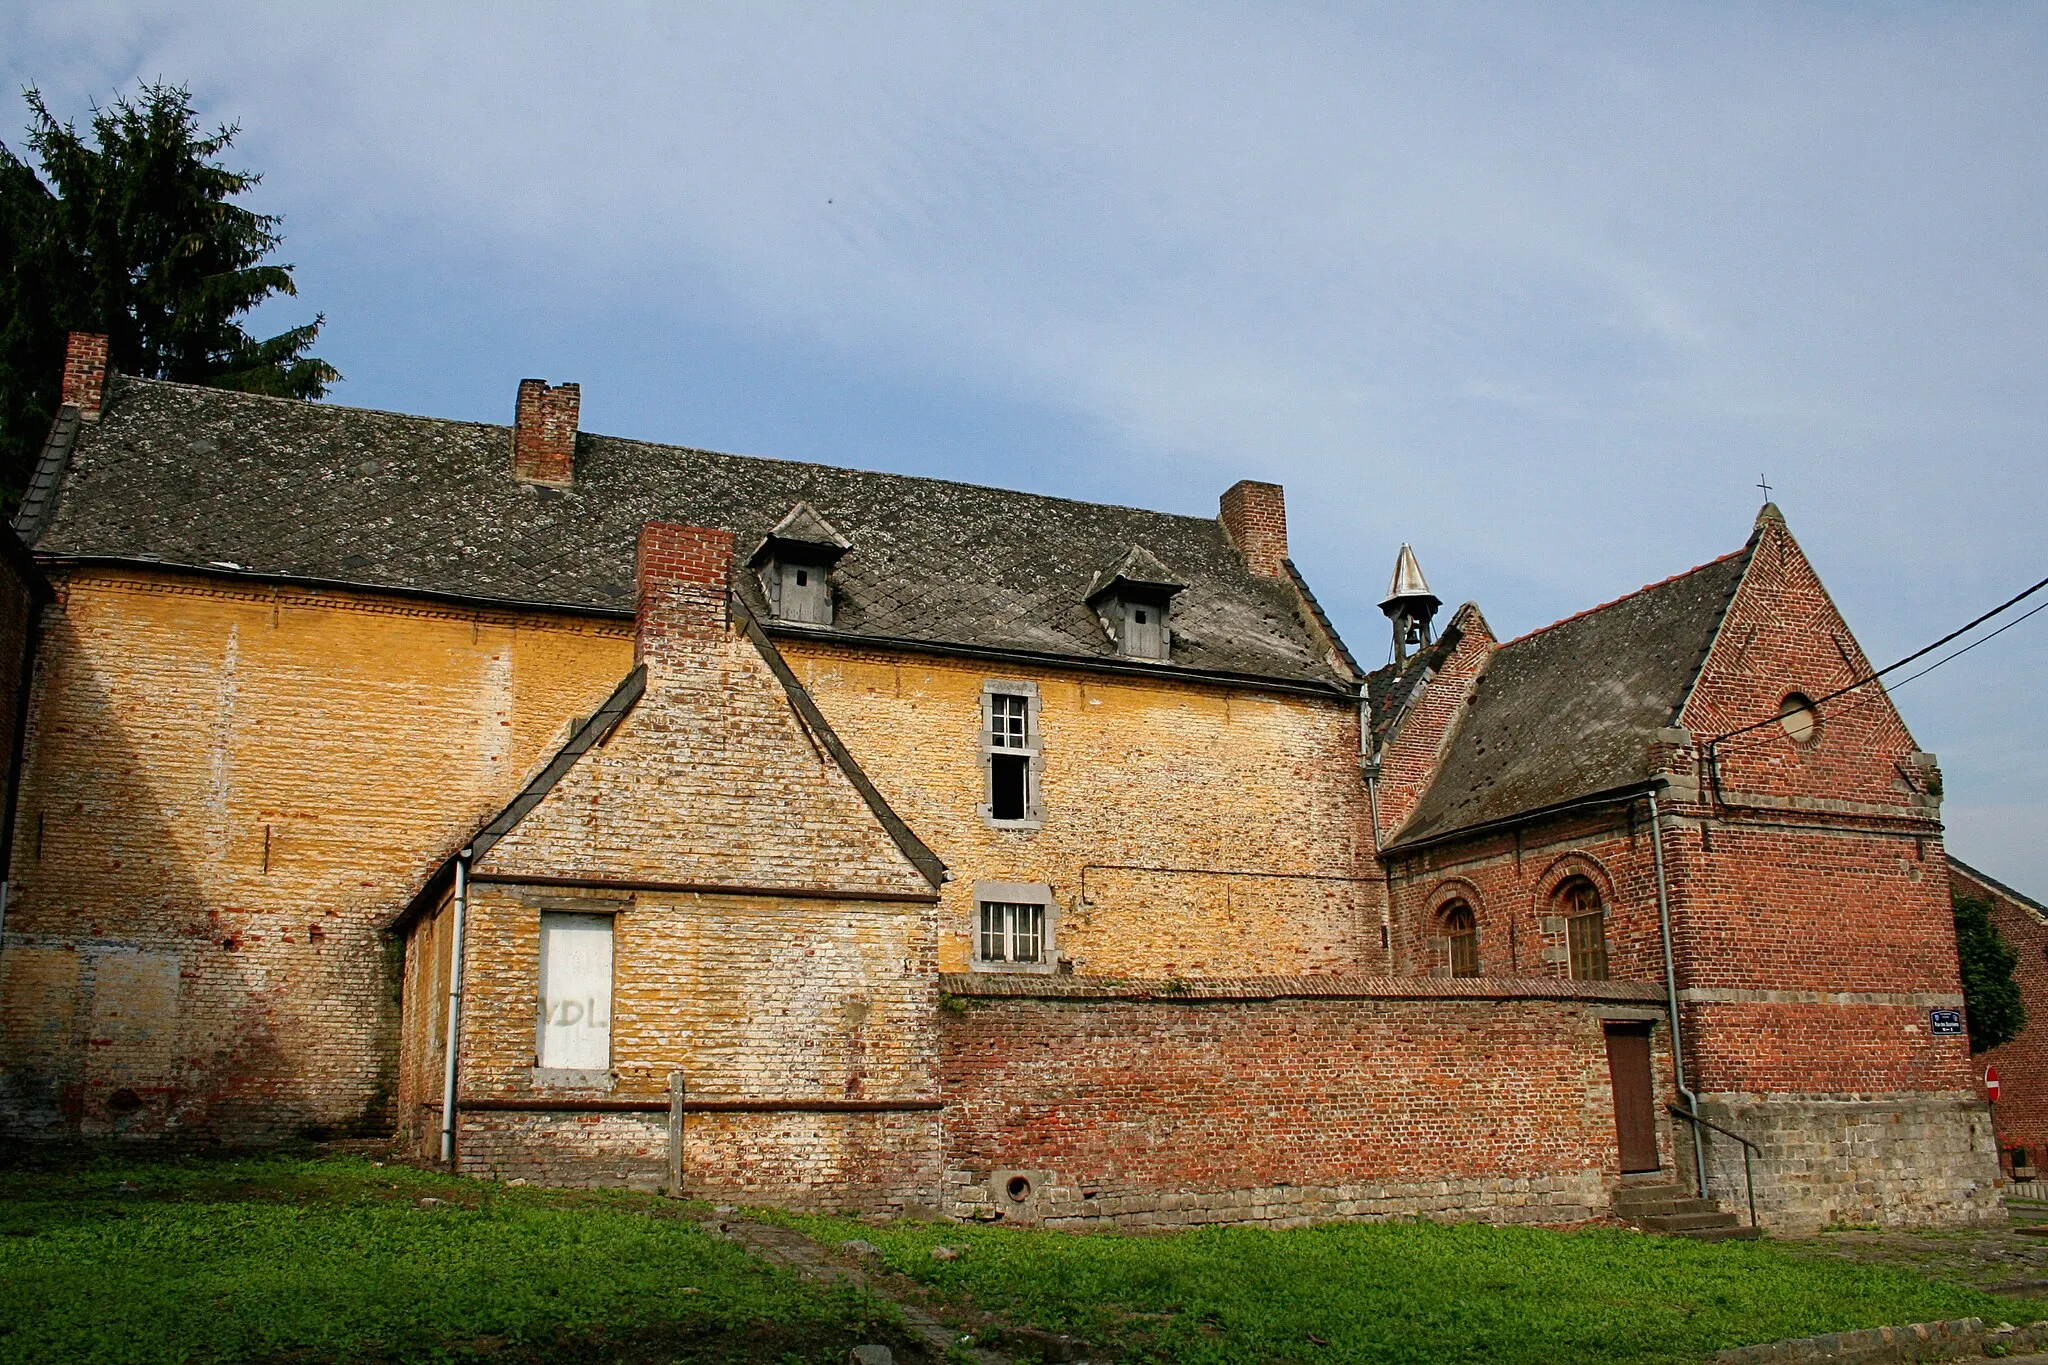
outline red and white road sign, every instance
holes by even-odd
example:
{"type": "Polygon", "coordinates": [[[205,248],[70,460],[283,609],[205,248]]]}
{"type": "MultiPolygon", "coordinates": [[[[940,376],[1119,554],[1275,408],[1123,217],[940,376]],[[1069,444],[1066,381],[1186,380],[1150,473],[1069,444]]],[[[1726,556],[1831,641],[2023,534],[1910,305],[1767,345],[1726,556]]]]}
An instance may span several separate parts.
{"type": "Polygon", "coordinates": [[[1984,1083],[1988,1099],[1994,1103],[1998,1100],[2000,1092],[2000,1082],[1996,1066],[1987,1066],[1985,1073],[1984,1083]]]}

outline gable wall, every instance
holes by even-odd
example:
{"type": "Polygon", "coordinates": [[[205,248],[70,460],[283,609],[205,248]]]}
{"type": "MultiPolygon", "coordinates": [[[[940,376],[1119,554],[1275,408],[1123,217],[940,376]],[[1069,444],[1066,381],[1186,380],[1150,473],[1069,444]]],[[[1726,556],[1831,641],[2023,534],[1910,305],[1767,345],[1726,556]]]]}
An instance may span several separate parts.
{"type": "Polygon", "coordinates": [[[975,880],[1050,883],[1057,902],[1057,950],[1082,974],[1174,977],[1383,969],[1380,879],[1372,860],[1358,760],[1358,715],[1354,703],[1143,678],[1106,676],[784,640],[780,647],[825,714],[891,804],[945,862],[955,878],[943,888],[938,960],[943,971],[968,970],[975,880]],[[983,821],[982,688],[988,679],[1029,680],[1039,688],[1044,826],[1035,830],[996,829],[983,821]]]}
{"type": "Polygon", "coordinates": [[[1819,698],[1869,671],[1868,664],[1811,566],[1779,520],[1766,513],[1755,555],[1683,713],[1702,772],[1700,803],[1674,805],[1673,888],[1681,983],[1698,1014],[1701,1087],[1716,1091],[1852,1094],[1964,1090],[1969,1078],[1964,1039],[1930,1036],[1927,1009],[1956,1002],[1960,991],[1938,815],[1939,773],[1915,761],[1916,746],[1889,701],[1874,688],[1823,705],[1816,740],[1801,746],[1774,723],[1718,745],[1718,790],[1704,750],[1708,738],[1775,714],[1788,691],[1819,698]]]}
{"type": "Polygon", "coordinates": [[[393,599],[94,569],[67,573],[44,619],[0,983],[0,1132],[259,1139],[309,1128],[385,1127],[392,1119],[399,961],[382,929],[451,846],[504,803],[573,717],[591,712],[631,664],[627,627],[562,616],[483,613],[393,599]]]}

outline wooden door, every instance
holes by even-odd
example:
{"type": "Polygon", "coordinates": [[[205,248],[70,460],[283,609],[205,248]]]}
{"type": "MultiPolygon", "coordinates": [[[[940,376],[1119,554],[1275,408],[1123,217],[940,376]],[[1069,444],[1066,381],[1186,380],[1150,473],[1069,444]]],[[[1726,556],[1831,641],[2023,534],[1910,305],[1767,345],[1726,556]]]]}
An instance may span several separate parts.
{"type": "Polygon", "coordinates": [[[1605,1032],[1622,1173],[1658,1171],[1660,1164],[1657,1150],[1649,1023],[1607,1024],[1605,1032]]]}

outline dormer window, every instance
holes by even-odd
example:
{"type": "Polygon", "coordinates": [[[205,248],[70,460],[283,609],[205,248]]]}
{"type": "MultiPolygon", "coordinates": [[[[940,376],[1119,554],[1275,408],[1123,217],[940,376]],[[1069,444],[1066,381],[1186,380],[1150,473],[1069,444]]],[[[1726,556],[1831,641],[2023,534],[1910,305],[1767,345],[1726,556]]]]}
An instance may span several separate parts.
{"type": "Polygon", "coordinates": [[[774,620],[796,624],[833,625],[832,568],[851,546],[849,541],[807,503],[799,501],[765,538],[748,561],[759,572],[761,588],[774,620]]]}
{"type": "Polygon", "coordinates": [[[1173,597],[1184,588],[1167,568],[1143,546],[1132,545],[1114,565],[1094,576],[1086,600],[1121,657],[1170,661],[1172,650],[1171,606],[1173,597]]]}
{"type": "Polygon", "coordinates": [[[833,620],[832,601],[829,589],[829,568],[823,565],[775,559],[765,566],[764,583],[775,619],[796,623],[831,625],[833,620]]]}

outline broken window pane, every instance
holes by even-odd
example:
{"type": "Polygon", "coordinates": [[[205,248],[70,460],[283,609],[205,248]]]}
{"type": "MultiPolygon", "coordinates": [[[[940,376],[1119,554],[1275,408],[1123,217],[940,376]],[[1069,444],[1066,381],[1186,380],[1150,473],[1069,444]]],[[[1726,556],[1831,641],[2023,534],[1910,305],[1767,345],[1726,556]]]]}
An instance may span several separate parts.
{"type": "Polygon", "coordinates": [[[1023,820],[1027,815],[1029,758],[1022,755],[997,754],[989,756],[991,781],[990,816],[998,820],[1023,820]]]}

